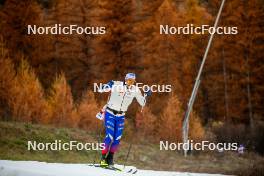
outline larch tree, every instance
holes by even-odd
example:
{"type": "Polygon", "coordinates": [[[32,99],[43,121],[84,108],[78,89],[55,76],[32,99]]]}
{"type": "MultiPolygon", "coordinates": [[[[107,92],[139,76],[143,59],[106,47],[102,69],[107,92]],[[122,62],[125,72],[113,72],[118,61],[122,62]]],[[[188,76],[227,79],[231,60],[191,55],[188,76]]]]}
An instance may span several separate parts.
{"type": "Polygon", "coordinates": [[[151,137],[156,136],[159,130],[156,128],[157,124],[157,121],[156,116],[153,115],[150,109],[151,108],[145,107],[143,111],[137,111],[135,118],[135,130],[138,135],[142,135],[146,137],[151,137]]]}
{"type": "Polygon", "coordinates": [[[14,65],[9,57],[8,53],[8,49],[5,46],[4,42],[1,36],[0,41],[0,85],[0,114],[3,120],[4,119],[8,120],[11,114],[11,110],[8,104],[10,92],[12,89],[15,83],[15,77],[16,73],[14,67],[14,65]]]}
{"type": "MultiPolygon", "coordinates": [[[[83,91],[93,77],[90,73],[91,68],[90,64],[92,55],[91,42],[93,36],[85,33],[81,34],[74,33],[70,35],[62,34],[52,35],[46,36],[51,38],[50,43],[45,49],[45,54],[46,61],[41,64],[39,70],[41,77],[47,76],[43,81],[45,86],[48,87],[50,82],[54,77],[62,71],[64,72],[67,79],[72,87],[73,94],[75,98],[81,97],[83,91]]],[[[94,10],[96,7],[96,2],[93,0],[80,0],[76,1],[68,0],[56,0],[51,8],[47,10],[44,16],[46,26],[53,26],[58,23],[62,27],[69,26],[74,24],[84,28],[87,27],[92,26],[92,19],[94,14],[95,14],[94,10]]]]}
{"type": "Polygon", "coordinates": [[[8,103],[11,109],[14,120],[35,123],[47,123],[47,119],[49,118],[49,112],[47,106],[47,104],[45,100],[44,91],[41,84],[38,79],[33,69],[26,60],[22,59],[19,65],[15,79],[14,78],[14,83],[9,91],[8,103]]]}
{"type": "Polygon", "coordinates": [[[78,126],[81,128],[89,130],[98,130],[99,124],[100,123],[99,119],[96,118],[96,114],[100,111],[99,106],[97,103],[93,92],[89,90],[85,91],[79,104],[77,110],[79,118],[79,121],[78,126]]]}
{"type": "Polygon", "coordinates": [[[253,120],[254,116],[260,116],[258,105],[261,98],[262,87],[259,80],[260,71],[262,67],[262,60],[260,59],[263,55],[261,51],[263,48],[259,41],[263,40],[263,35],[261,31],[261,26],[258,25],[262,19],[263,13],[263,9],[259,1],[255,1],[253,3],[238,1],[234,1],[227,3],[222,14],[220,24],[222,26],[238,27],[238,34],[234,35],[228,35],[216,36],[215,40],[212,47],[212,53],[208,56],[213,58],[208,60],[208,64],[205,70],[207,77],[204,84],[208,91],[209,96],[208,100],[214,115],[214,119],[242,122],[249,124],[253,124],[253,120]],[[236,11],[229,10],[236,8],[236,11]]]}
{"type": "Polygon", "coordinates": [[[56,79],[50,89],[48,99],[49,109],[51,113],[51,116],[48,122],[57,126],[75,127],[78,123],[79,121],[78,117],[75,112],[75,108],[72,95],[70,86],[69,86],[65,77],[63,73],[56,78],[56,79]]]}
{"type": "MultiPolygon", "coordinates": [[[[173,85],[173,91],[179,91],[182,85],[178,84],[180,74],[179,71],[180,67],[179,60],[181,59],[180,50],[182,38],[183,37],[169,34],[160,34],[160,25],[164,25],[164,28],[173,26],[181,24],[182,19],[177,12],[177,8],[175,7],[173,2],[169,0],[165,0],[154,13],[153,15],[148,18],[137,23],[136,24],[133,30],[137,35],[137,40],[136,45],[139,46],[140,57],[139,64],[142,69],[139,73],[142,81],[147,84],[173,85]]],[[[158,94],[158,93],[154,96],[158,97],[152,101],[152,108],[154,114],[160,113],[165,106],[166,102],[165,98],[169,94],[158,94]]]]}
{"type": "Polygon", "coordinates": [[[98,62],[101,66],[101,71],[97,74],[101,75],[101,80],[106,81],[113,78],[122,79],[124,76],[125,72],[133,71],[134,70],[133,66],[135,63],[133,59],[133,46],[135,38],[131,33],[132,24],[133,20],[132,16],[133,8],[132,0],[117,0],[115,1],[103,0],[99,3],[100,9],[100,15],[99,22],[106,27],[106,34],[100,37],[97,42],[97,46],[95,51],[98,62]]]}
{"type": "Polygon", "coordinates": [[[13,55],[12,60],[17,64],[20,60],[22,58],[21,55],[26,56],[30,62],[30,64],[37,64],[38,61],[36,57],[40,56],[41,48],[41,43],[45,43],[43,42],[47,40],[37,35],[28,35],[28,25],[37,25],[37,26],[41,24],[42,16],[42,10],[40,6],[36,1],[30,0],[21,1],[11,0],[7,0],[4,4],[0,12],[0,31],[6,43],[6,47],[10,50],[10,55],[13,55]]]}

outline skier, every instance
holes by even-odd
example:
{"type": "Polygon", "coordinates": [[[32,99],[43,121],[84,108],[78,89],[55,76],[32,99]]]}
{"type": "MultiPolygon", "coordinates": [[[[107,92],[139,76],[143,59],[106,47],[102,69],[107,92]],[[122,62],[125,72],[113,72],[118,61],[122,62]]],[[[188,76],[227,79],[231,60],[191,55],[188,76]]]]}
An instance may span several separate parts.
{"type": "Polygon", "coordinates": [[[145,97],[151,95],[151,91],[149,90],[142,96],[141,92],[135,84],[136,75],[133,73],[127,73],[125,77],[125,81],[115,81],[111,80],[100,89],[99,92],[105,92],[110,91],[111,93],[107,103],[101,112],[96,115],[100,120],[104,119],[104,123],[106,135],[104,141],[105,148],[102,151],[101,161],[100,164],[102,167],[110,165],[114,165],[113,160],[114,153],[116,152],[120,142],[124,128],[125,114],[129,105],[130,105],[135,97],[137,101],[143,108],[146,101],[145,97]]]}

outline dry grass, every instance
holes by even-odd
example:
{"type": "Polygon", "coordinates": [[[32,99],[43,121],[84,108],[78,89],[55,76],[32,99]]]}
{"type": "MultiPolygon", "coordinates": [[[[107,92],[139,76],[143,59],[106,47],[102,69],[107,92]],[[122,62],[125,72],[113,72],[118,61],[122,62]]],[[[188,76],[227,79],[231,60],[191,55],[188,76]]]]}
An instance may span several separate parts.
{"type": "MultiPolygon", "coordinates": [[[[249,175],[249,176],[254,175],[254,176],[263,175],[263,168],[264,158],[254,153],[246,153],[242,156],[240,156],[234,152],[219,153],[217,152],[197,152],[192,154],[185,158],[181,152],[173,151],[160,151],[158,142],[150,142],[145,139],[129,137],[125,135],[123,139],[119,150],[115,157],[115,161],[121,164],[124,163],[131,140],[135,141],[132,146],[127,165],[134,165],[141,169],[162,170],[188,172],[214,173],[231,174],[244,176],[249,175]]],[[[68,128],[58,128],[51,126],[35,125],[20,123],[0,122],[0,159],[19,160],[32,160],[52,162],[89,163],[93,162],[94,159],[99,160],[99,152],[95,151],[65,151],[63,152],[57,151],[37,152],[31,152],[26,150],[26,144],[27,140],[48,141],[52,141],[61,139],[63,141],[76,140],[82,142],[97,142],[99,138],[97,134],[78,129],[68,128]]],[[[102,140],[103,136],[102,134],[99,139],[102,140]]]]}

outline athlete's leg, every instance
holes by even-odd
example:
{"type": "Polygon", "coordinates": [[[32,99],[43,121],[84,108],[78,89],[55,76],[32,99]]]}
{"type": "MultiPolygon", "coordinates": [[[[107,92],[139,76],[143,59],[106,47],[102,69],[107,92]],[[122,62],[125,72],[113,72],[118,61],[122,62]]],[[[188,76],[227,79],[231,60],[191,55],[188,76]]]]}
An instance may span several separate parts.
{"type": "Polygon", "coordinates": [[[113,142],[110,148],[110,152],[113,153],[115,153],[117,151],[120,141],[121,138],[123,133],[124,127],[124,121],[125,117],[123,116],[118,116],[120,117],[116,117],[115,130],[113,142]]]}
{"type": "Polygon", "coordinates": [[[102,155],[106,155],[110,149],[111,147],[112,142],[113,144],[115,133],[115,116],[111,114],[108,112],[106,112],[105,117],[105,129],[106,135],[104,141],[105,147],[103,151],[102,149],[102,155]]]}

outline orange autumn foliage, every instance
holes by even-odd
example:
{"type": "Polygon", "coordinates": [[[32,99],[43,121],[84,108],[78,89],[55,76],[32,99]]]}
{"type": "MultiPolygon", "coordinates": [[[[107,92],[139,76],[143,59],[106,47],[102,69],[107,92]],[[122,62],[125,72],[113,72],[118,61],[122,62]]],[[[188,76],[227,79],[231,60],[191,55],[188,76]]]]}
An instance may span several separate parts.
{"type": "Polygon", "coordinates": [[[137,131],[140,135],[147,136],[154,136],[155,134],[155,128],[156,116],[153,115],[148,107],[144,107],[143,111],[142,112],[140,111],[137,112],[135,117],[135,121],[136,133],[137,131]]]}
{"type": "MultiPolygon", "coordinates": [[[[161,122],[159,125],[159,133],[161,140],[177,141],[181,141],[182,139],[182,124],[183,120],[184,112],[182,108],[182,103],[181,103],[176,95],[171,95],[167,103],[167,105],[161,117],[161,122]]],[[[196,140],[197,140],[201,139],[204,135],[204,130],[200,121],[199,117],[193,112],[191,115],[190,119],[189,128],[190,138],[196,140]]]]}
{"type": "Polygon", "coordinates": [[[49,107],[51,114],[51,118],[50,116],[49,122],[58,126],[75,127],[78,123],[78,117],[76,114],[70,86],[68,84],[64,75],[65,74],[62,74],[57,77],[56,78],[49,91],[49,95],[48,100],[49,107]]]}
{"type": "MultiPolygon", "coordinates": [[[[8,89],[8,94],[5,94],[8,104],[11,110],[13,119],[18,121],[22,121],[36,123],[45,123],[49,115],[47,109],[47,105],[44,99],[44,92],[42,87],[32,68],[31,68],[26,60],[22,60],[17,70],[16,76],[10,82],[11,86],[9,90],[8,89]]],[[[14,69],[11,65],[10,69],[14,69]]]]}
{"type": "Polygon", "coordinates": [[[96,102],[95,97],[93,92],[88,90],[84,93],[80,103],[79,103],[77,111],[80,119],[79,123],[79,127],[84,129],[91,130],[96,130],[97,126],[98,128],[99,119],[96,118],[96,114],[100,111],[100,107],[99,106],[96,102]]]}

